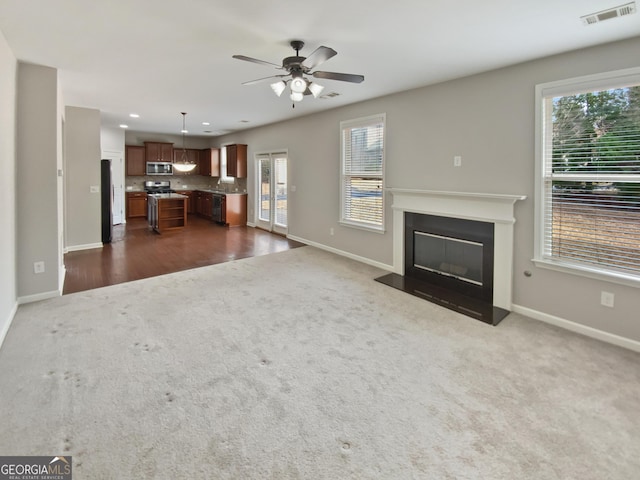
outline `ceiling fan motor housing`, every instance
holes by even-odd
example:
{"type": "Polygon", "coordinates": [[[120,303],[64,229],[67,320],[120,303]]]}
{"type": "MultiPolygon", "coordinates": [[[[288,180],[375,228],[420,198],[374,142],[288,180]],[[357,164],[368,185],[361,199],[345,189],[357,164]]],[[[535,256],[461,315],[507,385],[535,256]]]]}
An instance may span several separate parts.
{"type": "Polygon", "coordinates": [[[290,56],[283,59],[283,68],[291,72],[298,71],[302,73],[306,73],[310,70],[302,66],[302,62],[306,59],[306,57],[298,56],[290,56]]]}

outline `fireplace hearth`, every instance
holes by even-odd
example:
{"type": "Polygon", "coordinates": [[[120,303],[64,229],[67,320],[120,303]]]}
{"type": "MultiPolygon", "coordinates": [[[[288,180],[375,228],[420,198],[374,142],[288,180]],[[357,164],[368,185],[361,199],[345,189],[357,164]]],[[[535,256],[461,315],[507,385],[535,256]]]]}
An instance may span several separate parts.
{"type": "Polygon", "coordinates": [[[378,278],[377,281],[489,324],[496,325],[508,315],[511,305],[514,205],[517,200],[525,200],[525,196],[397,189],[387,189],[393,196],[394,272],[378,278]]]}

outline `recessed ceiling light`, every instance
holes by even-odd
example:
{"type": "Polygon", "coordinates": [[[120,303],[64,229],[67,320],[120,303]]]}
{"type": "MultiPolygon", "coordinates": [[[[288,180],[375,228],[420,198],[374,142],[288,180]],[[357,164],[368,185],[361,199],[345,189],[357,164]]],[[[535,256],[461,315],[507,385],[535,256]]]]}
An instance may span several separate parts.
{"type": "Polygon", "coordinates": [[[120,124],[119,126],[124,129],[128,128],[128,125],[124,124],[120,124]]]}
{"type": "Polygon", "coordinates": [[[135,113],[131,113],[128,115],[132,118],[139,118],[140,116],[140,115],[135,113]]]}
{"type": "Polygon", "coordinates": [[[210,122],[202,122],[202,125],[205,126],[209,126],[210,124],[210,122]]]}

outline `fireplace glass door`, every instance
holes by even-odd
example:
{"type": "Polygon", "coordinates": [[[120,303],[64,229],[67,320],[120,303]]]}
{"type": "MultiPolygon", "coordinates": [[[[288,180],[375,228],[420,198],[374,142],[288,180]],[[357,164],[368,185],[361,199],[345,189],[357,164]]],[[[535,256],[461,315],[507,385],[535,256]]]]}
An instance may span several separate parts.
{"type": "Polygon", "coordinates": [[[481,243],[422,232],[414,231],[414,267],[454,278],[477,285],[482,286],[483,277],[482,272],[483,247],[481,243]]]}

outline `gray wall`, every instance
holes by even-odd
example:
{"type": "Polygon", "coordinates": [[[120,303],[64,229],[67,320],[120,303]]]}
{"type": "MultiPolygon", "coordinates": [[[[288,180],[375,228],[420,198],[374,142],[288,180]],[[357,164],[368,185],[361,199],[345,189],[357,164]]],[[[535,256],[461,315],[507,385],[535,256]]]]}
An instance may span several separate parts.
{"type": "Polygon", "coordinates": [[[66,228],[65,247],[101,246],[101,197],[99,192],[95,193],[90,192],[90,186],[100,186],[100,161],[101,157],[100,120],[100,110],[66,106],[65,111],[65,180],[66,228]]]}
{"type": "Polygon", "coordinates": [[[0,229],[0,292],[0,344],[12,317],[16,304],[17,293],[16,288],[16,139],[15,120],[16,112],[17,62],[1,31],[0,33],[0,169],[2,173],[0,177],[0,229]]]}
{"type": "MultiPolygon", "coordinates": [[[[387,232],[382,235],[340,226],[337,222],[339,214],[339,121],[381,113],[387,113],[386,187],[514,194],[526,194],[528,199],[516,205],[514,288],[514,304],[547,317],[555,317],[640,342],[640,324],[637,320],[640,303],[638,289],[538,268],[533,265],[534,209],[534,88],[537,83],[637,66],[640,42],[638,38],[564,54],[393,95],[281,123],[228,135],[214,140],[213,145],[235,142],[249,144],[249,158],[256,152],[288,148],[290,161],[289,184],[296,187],[296,192],[290,192],[290,234],[322,245],[388,265],[392,265],[391,198],[386,199],[387,232]],[[614,310],[600,305],[600,290],[616,293],[614,310]],[[453,155],[462,155],[463,167],[453,168],[453,155]],[[529,279],[523,275],[525,269],[534,272],[529,279]],[[329,236],[330,227],[335,229],[335,236],[329,236]]],[[[255,182],[255,164],[250,161],[248,186],[251,193],[255,182]]],[[[250,195],[250,219],[254,213],[254,196],[250,195]]]]}
{"type": "Polygon", "coordinates": [[[33,299],[54,295],[59,291],[61,246],[59,242],[59,183],[57,173],[61,152],[61,123],[62,114],[59,110],[59,97],[57,71],[52,68],[22,63],[18,63],[17,105],[17,186],[17,246],[17,296],[33,299]],[[34,274],[35,261],[45,261],[45,273],[34,274]]]}

